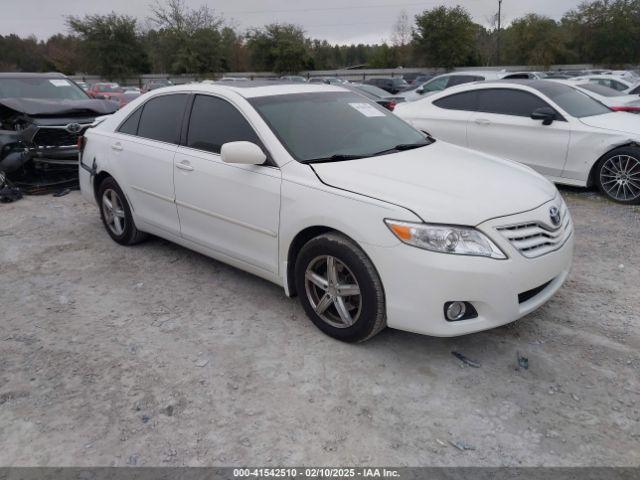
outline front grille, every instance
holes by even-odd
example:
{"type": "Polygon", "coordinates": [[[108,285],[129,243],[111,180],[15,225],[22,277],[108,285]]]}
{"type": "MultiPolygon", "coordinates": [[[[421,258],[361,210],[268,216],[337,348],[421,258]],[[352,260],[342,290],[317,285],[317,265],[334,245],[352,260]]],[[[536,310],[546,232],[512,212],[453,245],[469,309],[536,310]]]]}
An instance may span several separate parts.
{"type": "Polygon", "coordinates": [[[544,290],[552,281],[552,280],[537,287],[527,291],[518,294],[518,300],[520,304],[521,304],[531,299],[536,296],[544,290]]]}
{"type": "Polygon", "coordinates": [[[40,127],[33,138],[33,143],[38,147],[52,147],[73,146],[77,145],[79,136],[83,133],[86,127],[85,127],[78,133],[71,133],[62,128],[54,128],[40,127]]]}
{"type": "Polygon", "coordinates": [[[535,258],[554,251],[562,247],[572,234],[573,228],[570,216],[567,208],[564,204],[561,208],[561,223],[559,227],[555,228],[550,227],[547,223],[539,221],[533,221],[525,223],[500,227],[496,229],[509,240],[512,245],[524,256],[528,258],[535,258]]]}

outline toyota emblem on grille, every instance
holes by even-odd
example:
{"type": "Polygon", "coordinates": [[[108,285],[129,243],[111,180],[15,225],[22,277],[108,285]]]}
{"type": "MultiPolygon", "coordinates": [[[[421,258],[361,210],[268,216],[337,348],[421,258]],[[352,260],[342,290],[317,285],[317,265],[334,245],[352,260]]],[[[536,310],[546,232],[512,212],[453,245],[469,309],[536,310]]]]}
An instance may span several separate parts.
{"type": "Polygon", "coordinates": [[[561,222],[561,218],[560,211],[557,206],[552,206],[549,211],[549,214],[551,222],[555,227],[559,226],[561,222]]]}
{"type": "Polygon", "coordinates": [[[78,133],[82,130],[82,126],[80,124],[76,123],[71,123],[65,126],[65,130],[70,133],[78,133]]]}

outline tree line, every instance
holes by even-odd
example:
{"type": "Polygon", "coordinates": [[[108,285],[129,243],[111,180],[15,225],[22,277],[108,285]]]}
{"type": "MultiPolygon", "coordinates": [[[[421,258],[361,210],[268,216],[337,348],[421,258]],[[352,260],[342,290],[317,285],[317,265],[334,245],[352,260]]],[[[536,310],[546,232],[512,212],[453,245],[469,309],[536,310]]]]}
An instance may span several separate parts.
{"type": "Polygon", "coordinates": [[[0,71],[59,71],[69,74],[81,72],[113,79],[148,73],[213,75],[231,71],[272,71],[278,73],[295,73],[305,70],[328,70],[362,65],[372,68],[394,68],[399,66],[451,68],[461,66],[495,66],[499,57],[501,65],[526,65],[547,66],[555,64],[589,63],[613,66],[640,63],[640,0],[602,0],[586,1],[557,20],[533,13],[517,18],[499,32],[496,27],[495,16],[489,18],[489,27],[475,23],[465,7],[438,7],[424,11],[412,18],[402,11],[399,15],[389,42],[372,45],[333,45],[325,40],[309,38],[299,25],[275,23],[241,32],[225,19],[206,6],[191,9],[181,0],[158,0],[150,6],[150,16],[143,20],[120,14],[70,16],[65,19],[70,33],[54,35],[45,41],[34,36],[23,38],[14,35],[0,36],[0,71]]]}

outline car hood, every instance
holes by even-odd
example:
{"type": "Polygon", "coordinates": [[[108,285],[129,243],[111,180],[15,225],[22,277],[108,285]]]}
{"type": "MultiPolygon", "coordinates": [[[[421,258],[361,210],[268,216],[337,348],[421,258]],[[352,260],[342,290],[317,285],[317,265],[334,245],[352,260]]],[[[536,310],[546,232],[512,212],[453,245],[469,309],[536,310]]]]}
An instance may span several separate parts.
{"type": "Polygon", "coordinates": [[[31,116],[40,116],[63,115],[68,116],[89,114],[104,115],[114,113],[118,106],[108,100],[87,99],[85,100],[57,100],[26,98],[0,98],[0,105],[15,111],[31,116]]]}
{"type": "Polygon", "coordinates": [[[410,209],[426,222],[471,225],[477,225],[489,219],[518,213],[535,208],[554,198],[557,193],[556,187],[543,177],[525,166],[506,160],[499,159],[443,142],[438,141],[428,146],[398,153],[342,162],[320,163],[311,165],[321,180],[328,185],[385,201],[410,209]]]}
{"type": "Polygon", "coordinates": [[[605,114],[580,118],[582,123],[592,127],[600,128],[604,129],[632,135],[636,137],[640,137],[640,115],[627,112],[613,112],[605,114]]]}

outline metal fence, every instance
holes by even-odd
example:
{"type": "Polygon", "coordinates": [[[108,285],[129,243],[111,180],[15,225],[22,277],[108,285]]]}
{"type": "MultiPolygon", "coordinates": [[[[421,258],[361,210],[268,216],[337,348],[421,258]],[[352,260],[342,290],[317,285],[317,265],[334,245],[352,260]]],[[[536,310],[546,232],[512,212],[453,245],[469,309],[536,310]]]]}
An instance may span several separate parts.
{"type": "MultiPolygon", "coordinates": [[[[133,85],[141,87],[147,82],[155,80],[166,79],[177,85],[201,81],[206,79],[215,80],[225,77],[240,77],[252,80],[280,78],[280,75],[272,72],[229,72],[223,73],[171,75],[167,74],[146,74],[130,77],[120,81],[125,85],[133,85]]],[[[428,73],[432,74],[445,73],[445,69],[431,68],[408,68],[378,69],[359,68],[355,69],[321,70],[300,72],[299,75],[309,78],[320,77],[337,77],[353,81],[364,81],[368,78],[386,76],[395,77],[409,74],[428,73]]],[[[538,66],[521,66],[463,67],[454,69],[454,71],[485,70],[498,71],[502,70],[515,71],[530,71],[587,70],[605,67],[588,64],[580,64],[576,65],[555,65],[550,67],[538,66]]],[[[70,77],[75,80],[93,83],[105,81],[101,76],[77,74],[70,77]]],[[[636,70],[637,66],[627,67],[636,70]]]]}

